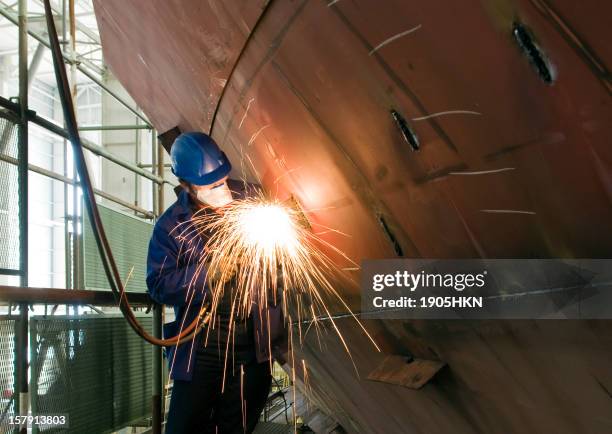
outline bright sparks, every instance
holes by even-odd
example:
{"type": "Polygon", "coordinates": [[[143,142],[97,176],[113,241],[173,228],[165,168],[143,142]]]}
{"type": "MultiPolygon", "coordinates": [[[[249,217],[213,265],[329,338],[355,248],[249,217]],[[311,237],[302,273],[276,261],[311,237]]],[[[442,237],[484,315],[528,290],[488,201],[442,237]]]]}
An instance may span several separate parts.
{"type": "MultiPolygon", "coordinates": [[[[199,263],[198,272],[206,272],[211,296],[209,300],[213,329],[218,305],[226,299],[229,290],[231,305],[231,318],[247,318],[254,303],[260,310],[260,315],[270,305],[282,304],[285,320],[290,324],[288,340],[291,360],[293,357],[294,329],[291,324],[296,324],[300,344],[303,340],[302,323],[307,322],[314,326],[319,336],[318,323],[322,320],[329,320],[349,355],[349,348],[338,328],[328,306],[330,300],[339,303],[347,312],[352,313],[332,284],[340,272],[332,260],[319,250],[322,246],[349,261],[346,255],[330,244],[317,237],[310,229],[302,212],[296,207],[275,200],[258,197],[233,201],[219,213],[202,211],[195,214],[187,227],[183,227],[178,239],[189,240],[194,231],[200,232],[207,241],[205,245],[188,245],[183,248],[185,254],[189,253],[199,263]]],[[[357,323],[378,350],[376,345],[359,320],[353,315],[357,323]]],[[[230,342],[229,338],[226,347],[226,365],[230,342]]],[[[191,288],[195,292],[201,288],[191,288]]]]}
{"type": "Polygon", "coordinates": [[[257,197],[235,201],[224,209],[221,214],[209,214],[195,217],[196,225],[209,236],[203,257],[209,274],[208,282],[212,293],[213,312],[220,299],[228,288],[232,291],[232,303],[237,315],[246,316],[253,302],[264,308],[270,303],[282,302],[286,309],[288,301],[296,302],[291,306],[298,307],[295,315],[302,317],[320,313],[313,305],[308,311],[304,310],[303,296],[308,294],[319,308],[325,305],[319,290],[326,287],[333,290],[326,274],[332,271],[332,263],[315,246],[315,238],[307,228],[300,224],[300,211],[277,201],[257,197]]]}

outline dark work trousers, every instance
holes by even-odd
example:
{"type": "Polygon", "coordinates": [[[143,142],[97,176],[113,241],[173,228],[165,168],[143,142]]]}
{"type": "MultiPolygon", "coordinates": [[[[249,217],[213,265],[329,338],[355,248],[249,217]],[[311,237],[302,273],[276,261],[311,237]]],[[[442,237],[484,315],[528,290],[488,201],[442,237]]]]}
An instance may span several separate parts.
{"type": "MultiPolygon", "coordinates": [[[[226,355],[226,344],[229,333],[229,320],[220,313],[214,329],[210,329],[206,345],[194,350],[195,356],[192,381],[174,381],[165,434],[189,434],[206,433],[219,434],[250,433],[254,430],[269,394],[272,379],[269,362],[258,363],[255,354],[255,346],[251,319],[235,322],[235,331],[230,341],[225,372],[225,386],[222,393],[222,385],[226,355]]],[[[204,334],[203,341],[207,338],[204,334]]]]}

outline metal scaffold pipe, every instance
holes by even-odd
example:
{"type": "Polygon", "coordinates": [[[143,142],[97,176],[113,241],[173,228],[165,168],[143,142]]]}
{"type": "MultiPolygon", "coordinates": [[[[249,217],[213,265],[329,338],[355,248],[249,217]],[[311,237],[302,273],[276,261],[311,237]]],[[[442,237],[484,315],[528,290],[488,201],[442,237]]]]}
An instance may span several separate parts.
{"type": "MultiPolygon", "coordinates": [[[[152,219],[155,217],[154,213],[143,208],[132,204],[124,200],[107,193],[101,190],[94,188],[94,193],[99,196],[129,209],[143,215],[145,218],[152,219]]],[[[28,170],[64,183],[70,185],[78,184],[79,183],[64,175],[59,174],[44,168],[32,164],[28,164],[28,170]]],[[[18,165],[18,159],[0,154],[0,160],[11,164],[18,165]]]]}
{"type": "MultiPolygon", "coordinates": [[[[137,174],[149,179],[157,184],[169,183],[168,181],[164,181],[162,177],[154,175],[153,173],[135,165],[125,161],[106,150],[105,148],[85,139],[81,139],[81,143],[84,148],[95,154],[103,157],[114,163],[119,165],[137,174]]],[[[39,116],[34,112],[30,110],[26,110],[26,114],[28,121],[36,124],[55,134],[67,139],[69,138],[68,132],[63,128],[46,119],[39,116]]],[[[0,105],[5,108],[19,115],[21,111],[21,106],[0,96],[0,105]]]]}
{"type": "MultiPolygon", "coordinates": [[[[28,105],[28,54],[27,21],[27,0],[18,0],[18,28],[19,32],[18,45],[18,50],[20,121],[19,129],[18,158],[19,206],[19,234],[21,286],[28,286],[28,119],[27,115],[28,105]]],[[[16,323],[15,335],[16,339],[16,384],[19,398],[18,402],[19,414],[27,417],[29,409],[28,364],[28,303],[20,303],[20,314],[19,319],[16,323]]],[[[27,423],[19,426],[19,433],[27,434],[27,423]]]]}

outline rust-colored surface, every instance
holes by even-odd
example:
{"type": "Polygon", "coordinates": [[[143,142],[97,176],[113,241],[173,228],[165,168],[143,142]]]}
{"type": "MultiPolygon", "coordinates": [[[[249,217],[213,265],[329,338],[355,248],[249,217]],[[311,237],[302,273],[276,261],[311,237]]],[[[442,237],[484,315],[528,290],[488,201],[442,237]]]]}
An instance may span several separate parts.
{"type": "Polygon", "coordinates": [[[297,356],[306,360],[313,403],[336,417],[344,428],[350,433],[498,434],[517,433],[608,433],[612,424],[612,416],[609,410],[612,381],[610,358],[612,340],[609,321],[560,321],[556,320],[511,322],[491,321],[384,321],[366,321],[367,329],[397,341],[388,351],[414,351],[417,357],[442,359],[448,363],[428,384],[416,390],[363,379],[386,357],[376,353],[350,319],[341,319],[338,326],[352,346],[352,356],[362,380],[357,379],[350,359],[337,343],[335,332],[329,327],[323,339],[321,352],[315,333],[309,333],[297,356]]]}
{"type": "MultiPolygon", "coordinates": [[[[531,0],[402,1],[398,0],[272,1],[264,10],[261,2],[232,1],[222,2],[175,1],[127,2],[95,0],[107,63],[161,132],[178,124],[183,130],[208,128],[245,176],[257,179],[283,199],[293,195],[307,212],[312,227],[354,259],[392,257],[400,250],[407,257],[460,258],[609,257],[612,247],[612,127],[610,47],[612,3],[599,1],[531,0]],[[548,62],[554,83],[546,84],[512,36],[516,22],[526,27],[548,62]],[[397,109],[420,139],[420,151],[411,152],[389,113],[397,109]],[[263,9],[263,15],[242,54],[238,55],[263,9]],[[421,118],[447,111],[455,112],[426,119],[421,118]]],[[[388,321],[368,323],[374,332],[394,343],[385,352],[396,355],[398,344],[426,359],[437,357],[449,365],[419,391],[358,379],[333,336],[323,353],[308,340],[302,354],[313,371],[310,378],[322,406],[334,411],[349,432],[495,433],[612,431],[611,402],[612,329],[606,321],[449,323],[388,321]]],[[[363,378],[381,361],[349,321],[342,320],[363,378]]],[[[358,307],[358,286],[348,284],[341,292],[358,307]]]]}
{"type": "Polygon", "coordinates": [[[221,92],[241,50],[264,6],[266,0],[212,1],[157,0],[149,1],[93,0],[94,6],[103,44],[104,53],[112,67],[113,72],[128,90],[160,133],[177,126],[184,131],[209,128],[221,92]],[[185,56],[184,49],[189,49],[189,55],[185,56]]]}
{"type": "Polygon", "coordinates": [[[439,370],[443,368],[445,364],[437,360],[415,359],[410,358],[407,360],[406,356],[388,355],[373,371],[368,374],[367,379],[369,380],[398,385],[414,389],[419,389],[434,377],[439,370]]]}

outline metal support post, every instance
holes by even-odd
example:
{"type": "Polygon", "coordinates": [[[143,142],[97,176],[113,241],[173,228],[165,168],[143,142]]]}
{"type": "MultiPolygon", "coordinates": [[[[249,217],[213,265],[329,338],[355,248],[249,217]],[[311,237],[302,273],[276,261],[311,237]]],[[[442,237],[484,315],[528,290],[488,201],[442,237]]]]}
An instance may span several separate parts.
{"type": "MultiPolygon", "coordinates": [[[[157,176],[163,179],[164,177],[164,149],[159,140],[155,140],[157,141],[157,176]]],[[[158,199],[157,204],[158,208],[157,211],[157,215],[160,216],[164,211],[164,184],[163,182],[157,185],[158,191],[158,199]]]]}
{"type": "MultiPolygon", "coordinates": [[[[152,430],[153,434],[161,434],[164,415],[162,402],[163,396],[162,365],[162,348],[157,346],[152,346],[153,356],[153,374],[152,407],[152,430]]],[[[153,324],[153,333],[155,337],[162,338],[162,320],[163,305],[155,305],[153,312],[154,313],[153,324]]]]}
{"type": "MultiPolygon", "coordinates": [[[[141,154],[140,131],[137,129],[134,130],[135,138],[135,153],[134,157],[136,166],[138,166],[141,162],[141,154]]],[[[136,174],[134,174],[134,202],[135,206],[140,206],[140,198],[141,194],[140,190],[141,188],[140,177],[136,174]]],[[[136,118],[136,124],[138,124],[138,118],[136,118]]]]}
{"type": "MultiPolygon", "coordinates": [[[[151,162],[150,164],[151,170],[154,175],[160,176],[164,174],[157,173],[157,163],[156,134],[155,130],[151,130],[151,162]]],[[[152,209],[154,214],[159,217],[158,213],[158,207],[157,205],[158,201],[156,184],[151,182],[152,194],[152,209]]]]}
{"type": "MultiPolygon", "coordinates": [[[[81,250],[79,228],[80,230],[80,203],[79,190],[77,182],[77,175],[76,162],[73,161],[73,176],[74,186],[72,190],[73,194],[72,232],[73,270],[73,289],[82,288],[81,261],[81,250]]],[[[71,96],[75,110],[75,116],[78,116],[78,107],[76,98],[77,94],[76,46],[76,33],[75,0],[68,0],[69,29],[70,37],[70,51],[69,55],[71,60],[70,67],[70,80],[71,96]]],[[[77,309],[76,306],[74,309],[76,314],[77,309]]]]}
{"type": "MultiPolygon", "coordinates": [[[[19,68],[19,94],[20,118],[18,152],[19,211],[19,233],[21,286],[28,286],[28,119],[27,115],[28,105],[28,44],[27,21],[27,0],[19,0],[18,12],[19,52],[18,64],[19,68]]],[[[29,411],[28,378],[28,305],[20,302],[20,313],[18,325],[16,331],[16,388],[18,392],[19,415],[27,416],[29,411]]],[[[27,424],[20,426],[19,433],[27,434],[27,424]]]]}
{"type": "MultiPolygon", "coordinates": [[[[155,347],[153,349],[154,353],[153,360],[154,365],[153,370],[154,379],[153,386],[153,397],[154,401],[153,412],[153,434],[161,434],[162,430],[162,424],[165,412],[164,408],[165,398],[162,377],[163,373],[162,364],[162,352],[161,348],[155,347]]],[[[152,160],[153,170],[157,176],[163,179],[164,175],[164,150],[154,131],[152,131],[152,160]]],[[[153,188],[157,187],[157,192],[154,191],[155,203],[158,209],[154,209],[158,217],[164,212],[164,182],[158,184],[153,184],[153,188]]],[[[161,337],[162,331],[164,305],[156,305],[154,315],[154,332],[156,337],[161,337]]]]}
{"type": "MultiPolygon", "coordinates": [[[[28,356],[28,326],[29,320],[27,303],[21,302],[19,306],[20,311],[18,319],[15,324],[15,341],[16,345],[15,349],[16,371],[16,388],[18,392],[17,408],[15,414],[22,416],[27,416],[29,411],[28,356]]],[[[19,425],[19,434],[27,434],[27,423],[19,425]]]]}

